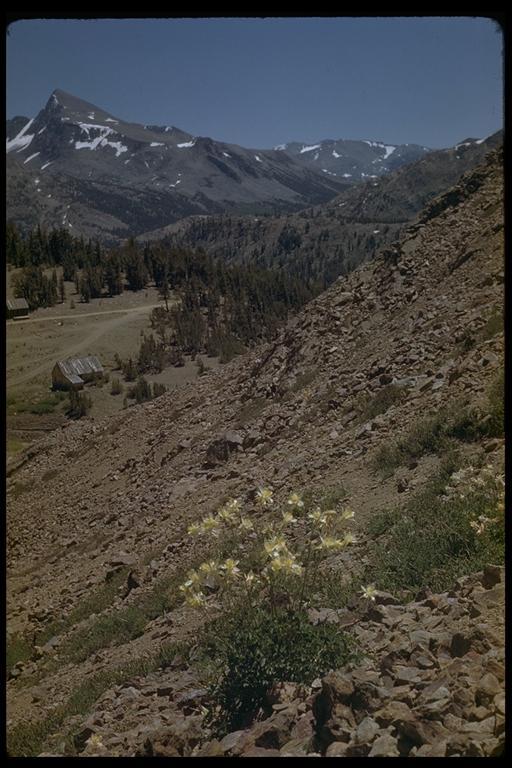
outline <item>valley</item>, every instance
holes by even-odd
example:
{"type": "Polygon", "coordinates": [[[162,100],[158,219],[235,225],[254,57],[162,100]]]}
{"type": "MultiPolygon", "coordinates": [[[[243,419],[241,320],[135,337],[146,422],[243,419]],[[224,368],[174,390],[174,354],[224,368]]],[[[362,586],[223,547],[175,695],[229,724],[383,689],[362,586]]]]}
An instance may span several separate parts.
{"type": "MultiPolygon", "coordinates": [[[[124,410],[105,384],[89,415],[41,437],[7,466],[8,749],[12,756],[264,757],[303,756],[395,757],[500,756],[504,748],[504,333],[503,154],[496,136],[489,144],[469,142],[464,161],[456,150],[428,154],[414,163],[300,210],[263,218],[226,213],[143,229],[140,241],[119,246],[126,264],[140,263],[144,250],[153,278],[142,288],[69,306],[75,283],[66,281],[66,303],[36,309],[28,320],[8,321],[8,396],[38,399],[47,384],[54,354],[98,354],[113,376],[114,354],[134,357],[170,274],[173,302],[185,312],[161,328],[165,344],[187,354],[185,364],[148,377],[173,389],[124,410]],[[213,328],[245,344],[236,355],[205,357],[213,328]],[[200,355],[210,368],[200,376],[191,354],[200,355]]],[[[102,253],[97,262],[85,260],[79,271],[90,276],[113,256],[102,253]]],[[[84,105],[67,101],[67,109],[80,115],[84,105]]],[[[116,119],[99,110],[94,119],[116,119]]],[[[127,138],[140,141],[140,126],[127,138]]]]}

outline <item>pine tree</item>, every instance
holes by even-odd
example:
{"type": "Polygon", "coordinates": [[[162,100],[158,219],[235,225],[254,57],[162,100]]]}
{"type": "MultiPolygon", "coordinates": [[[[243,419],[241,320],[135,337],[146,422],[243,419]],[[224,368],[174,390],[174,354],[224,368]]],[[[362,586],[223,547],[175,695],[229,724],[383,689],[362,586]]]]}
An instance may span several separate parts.
{"type": "Polygon", "coordinates": [[[65,293],[65,283],[63,274],[62,273],[59,279],[58,287],[61,303],[64,303],[66,298],[65,293]]]}

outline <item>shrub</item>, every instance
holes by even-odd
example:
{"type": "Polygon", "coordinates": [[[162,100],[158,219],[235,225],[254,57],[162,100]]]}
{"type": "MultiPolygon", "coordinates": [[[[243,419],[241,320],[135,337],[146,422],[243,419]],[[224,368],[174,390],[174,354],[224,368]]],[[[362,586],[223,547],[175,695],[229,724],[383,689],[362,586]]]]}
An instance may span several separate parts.
{"type": "Polygon", "coordinates": [[[490,437],[503,437],[505,425],[504,420],[504,393],[505,389],[504,380],[504,370],[502,369],[497,375],[488,392],[488,404],[489,408],[488,417],[484,425],[485,434],[490,437]]]}
{"type": "Polygon", "coordinates": [[[138,404],[152,399],[151,384],[142,376],[140,376],[137,381],[135,385],[129,388],[127,397],[131,399],[135,399],[138,404]]]}
{"type": "Polygon", "coordinates": [[[481,332],[482,337],[484,340],[488,340],[504,330],[504,321],[502,309],[496,307],[491,314],[481,332]]]}
{"type": "Polygon", "coordinates": [[[376,394],[372,397],[367,395],[361,404],[361,412],[360,416],[363,421],[372,419],[381,414],[386,412],[391,406],[404,400],[406,396],[406,390],[393,384],[390,384],[378,390],[376,394]]]}
{"type": "Polygon", "coordinates": [[[203,652],[215,669],[223,671],[208,685],[213,708],[209,717],[219,735],[246,726],[261,707],[265,708],[268,691],[275,682],[284,681],[310,684],[314,678],[347,663],[353,656],[353,646],[346,635],[333,625],[325,624],[312,626],[305,611],[292,611],[278,608],[274,610],[261,604],[250,611],[243,607],[210,623],[202,640],[203,652]]]}
{"type": "MultiPolygon", "coordinates": [[[[214,705],[212,720],[219,731],[242,726],[264,702],[267,689],[278,680],[308,682],[331,667],[341,665],[351,656],[348,639],[334,627],[310,624],[305,610],[315,589],[320,562],[330,555],[343,549],[355,540],[349,531],[341,537],[341,529],[355,514],[348,508],[323,510],[307,506],[297,493],[293,493],[282,510],[276,509],[271,522],[256,528],[251,519],[242,514],[241,502],[236,499],[228,501],[221,509],[189,527],[189,534],[195,536],[221,537],[224,544],[231,533],[232,539],[229,551],[240,558],[228,557],[223,563],[211,559],[190,572],[180,589],[189,605],[206,609],[224,610],[224,614],[211,625],[205,641],[206,656],[212,660],[213,675],[210,691],[214,705]],[[299,526],[303,531],[302,544],[295,544],[295,552],[285,537],[289,528],[299,526]]],[[[259,489],[256,503],[272,511],[274,501],[271,489],[259,489]]]]}
{"type": "Polygon", "coordinates": [[[71,418],[77,419],[81,418],[87,414],[92,406],[92,398],[86,393],[81,393],[74,390],[69,390],[69,405],[67,415],[71,418]]]}
{"type": "Polygon", "coordinates": [[[242,342],[234,336],[228,334],[221,337],[219,341],[219,363],[224,364],[230,362],[235,356],[243,354],[246,350],[246,348],[242,342]]]}
{"type": "Polygon", "coordinates": [[[167,387],[163,384],[156,382],[153,385],[153,398],[155,398],[159,397],[164,394],[167,390],[167,387]]]}
{"type": "Polygon", "coordinates": [[[111,395],[117,395],[122,393],[124,388],[121,382],[118,378],[114,378],[112,379],[111,390],[111,395]]]}

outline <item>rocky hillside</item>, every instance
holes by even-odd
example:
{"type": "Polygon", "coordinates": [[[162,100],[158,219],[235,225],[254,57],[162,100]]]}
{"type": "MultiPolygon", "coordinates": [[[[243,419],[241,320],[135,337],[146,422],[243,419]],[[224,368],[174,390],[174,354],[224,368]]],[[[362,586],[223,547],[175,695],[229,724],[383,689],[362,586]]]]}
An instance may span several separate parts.
{"type": "Polygon", "coordinates": [[[499,383],[503,352],[503,219],[501,154],[496,150],[485,165],[463,177],[456,190],[439,197],[394,245],[339,281],[290,321],[275,341],[197,380],[197,385],[170,393],[109,420],[79,422],[47,437],[8,468],[8,727],[11,754],[222,755],[487,756],[499,754],[504,741],[503,589],[498,528],[487,534],[497,496],[489,488],[499,487],[504,462],[499,383]],[[256,491],[269,486],[279,504],[294,490],[322,505],[349,499],[356,543],[326,559],[308,615],[312,625],[340,625],[358,648],[359,658],[302,686],[283,683],[268,693],[267,706],[257,720],[233,732],[214,735],[203,722],[209,694],[194,658],[204,614],[183,604],[178,587],[187,571],[219,547],[214,539],[199,544],[187,535],[187,528],[232,498],[240,498],[246,515],[260,526],[269,513],[257,505],[256,491]],[[360,586],[376,583],[375,601],[361,598],[360,586]]]}

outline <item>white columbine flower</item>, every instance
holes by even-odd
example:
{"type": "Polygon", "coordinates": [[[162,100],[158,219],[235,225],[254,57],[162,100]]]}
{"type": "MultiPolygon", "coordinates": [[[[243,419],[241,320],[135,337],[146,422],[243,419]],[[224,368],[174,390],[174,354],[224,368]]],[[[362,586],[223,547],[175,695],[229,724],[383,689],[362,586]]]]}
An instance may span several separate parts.
{"type": "Polygon", "coordinates": [[[273,493],[271,489],[265,488],[260,488],[257,493],[257,497],[262,506],[266,506],[273,503],[273,493]]]}
{"type": "Polygon", "coordinates": [[[366,587],[362,587],[361,591],[363,595],[365,598],[370,600],[375,601],[375,596],[377,592],[375,585],[370,585],[366,587]]]}
{"type": "Polygon", "coordinates": [[[287,501],[287,504],[294,507],[301,508],[304,506],[304,503],[300,496],[296,493],[292,493],[287,501]]]}

